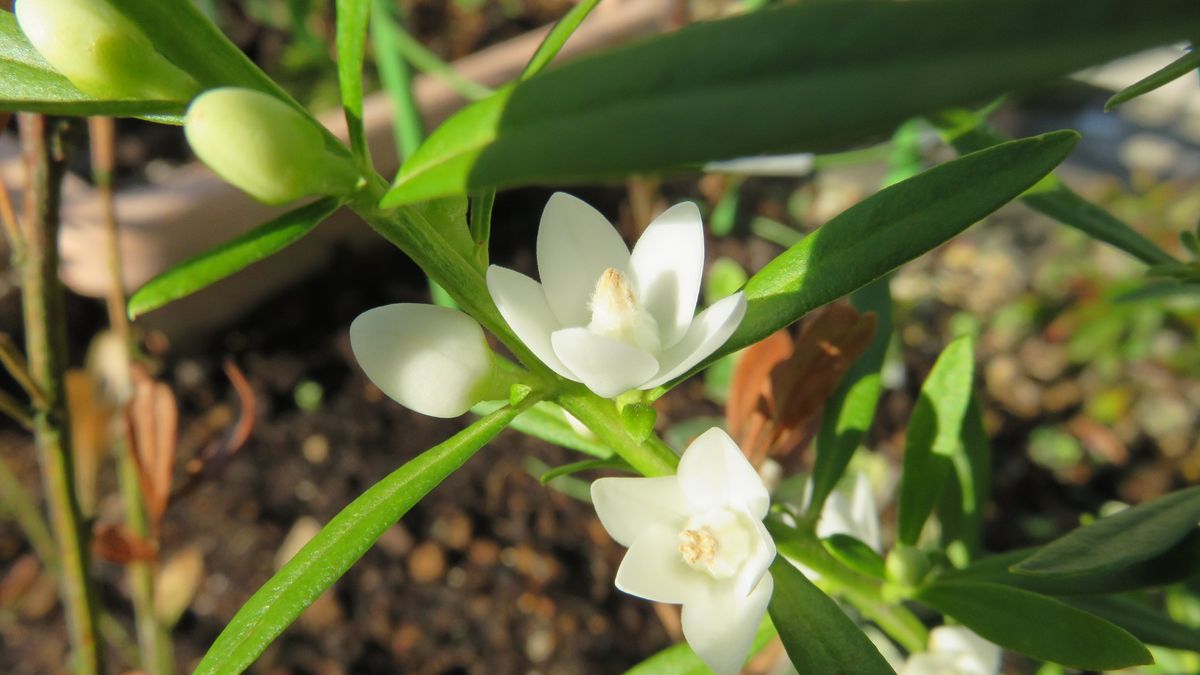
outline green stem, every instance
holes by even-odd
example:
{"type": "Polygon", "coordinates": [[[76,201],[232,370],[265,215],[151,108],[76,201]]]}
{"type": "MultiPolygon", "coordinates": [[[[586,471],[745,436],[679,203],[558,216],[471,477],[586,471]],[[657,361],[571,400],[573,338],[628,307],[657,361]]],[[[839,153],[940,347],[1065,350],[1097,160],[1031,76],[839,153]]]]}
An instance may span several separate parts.
{"type": "Polygon", "coordinates": [[[56,548],[53,537],[34,500],[15,475],[6,461],[0,459],[0,502],[6,511],[11,513],[18,525],[22,530],[38,558],[52,570],[57,561],[56,548]]]}
{"type": "Polygon", "coordinates": [[[910,652],[926,651],[928,633],[923,623],[905,607],[885,600],[881,582],[848,569],[829,554],[808,525],[795,528],[788,527],[775,518],[769,517],[766,524],[776,542],[780,554],[818,573],[821,578],[818,584],[850,603],[910,652]]]}
{"type": "Polygon", "coordinates": [[[450,65],[424,46],[398,24],[393,24],[393,37],[395,49],[416,69],[443,80],[448,85],[465,98],[472,100],[477,100],[491,96],[493,90],[461,75],[450,65]]]}
{"type": "Polygon", "coordinates": [[[614,402],[595,395],[581,385],[573,384],[565,387],[565,391],[558,396],[557,403],[586,425],[619,456],[639,472],[650,477],[674,474],[679,460],[678,456],[654,434],[639,444],[626,431],[614,402]]]}
{"type": "MultiPolygon", "coordinates": [[[[170,675],[174,670],[173,651],[169,632],[156,615],[154,604],[154,565],[149,561],[132,559],[127,566],[137,634],[137,641],[143,667],[158,675],[170,675]]],[[[152,540],[136,463],[126,442],[122,438],[116,445],[119,467],[119,488],[125,512],[126,523],[133,535],[147,542],[152,540]]]]}
{"type": "Polygon", "coordinates": [[[40,405],[35,402],[34,427],[51,524],[58,545],[64,609],[77,672],[89,674],[105,672],[101,646],[97,639],[95,594],[89,574],[87,539],[75,493],[65,384],[66,337],[65,332],[64,291],[58,277],[58,214],[61,180],[65,167],[62,135],[40,115],[21,114],[20,132],[29,180],[25,196],[26,217],[23,223],[24,259],[21,264],[22,298],[30,376],[46,399],[40,405]]]}

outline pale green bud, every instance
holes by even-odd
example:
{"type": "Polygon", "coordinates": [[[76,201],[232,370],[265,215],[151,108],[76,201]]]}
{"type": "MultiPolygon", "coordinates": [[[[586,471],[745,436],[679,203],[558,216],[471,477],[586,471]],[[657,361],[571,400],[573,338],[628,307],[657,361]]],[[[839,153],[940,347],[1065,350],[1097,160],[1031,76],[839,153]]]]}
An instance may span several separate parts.
{"type": "Polygon", "coordinates": [[[356,187],[359,177],[349,157],[337,154],[327,148],[325,137],[317,123],[280,99],[258,91],[233,87],[209,90],[197,97],[187,111],[184,127],[187,140],[198,157],[221,177],[264,203],[282,204],[307,195],[335,195],[348,193],[356,187]]]}
{"type": "Polygon", "coordinates": [[[920,550],[914,547],[900,544],[896,546],[886,557],[885,567],[888,580],[904,587],[914,587],[922,582],[930,568],[928,557],[920,550]]]}
{"type": "Polygon", "coordinates": [[[142,31],[105,0],[18,0],[14,13],[22,31],[45,60],[84,93],[100,99],[122,99],[187,101],[201,89],[195,80],[160,54],[142,31]]]}

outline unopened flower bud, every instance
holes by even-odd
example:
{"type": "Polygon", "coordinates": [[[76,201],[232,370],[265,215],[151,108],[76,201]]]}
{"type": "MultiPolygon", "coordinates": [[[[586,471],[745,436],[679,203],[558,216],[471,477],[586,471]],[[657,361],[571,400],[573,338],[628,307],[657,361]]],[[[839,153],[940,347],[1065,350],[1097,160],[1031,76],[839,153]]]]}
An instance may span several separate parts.
{"type": "Polygon", "coordinates": [[[929,570],[930,565],[927,557],[923,552],[913,546],[897,545],[886,557],[885,567],[888,580],[904,587],[915,587],[924,579],[929,570]]]}
{"type": "Polygon", "coordinates": [[[393,304],[372,309],[358,316],[349,328],[353,353],[370,380],[392,399],[413,410],[430,416],[447,418],[458,417],[482,400],[507,400],[513,380],[497,369],[481,327],[471,317],[457,310],[426,304],[393,304]]]}
{"type": "Polygon", "coordinates": [[[188,110],[184,126],[188,142],[199,158],[221,177],[264,203],[281,204],[309,195],[331,195],[344,194],[354,189],[359,177],[350,159],[327,148],[325,137],[316,122],[276,97],[249,89],[229,87],[210,90],[195,99],[188,110]]]}
{"type": "Polygon", "coordinates": [[[41,55],[59,72],[85,93],[97,98],[175,101],[187,101],[201,89],[197,82],[156,50],[149,38],[106,0],[21,0],[16,3],[15,14],[22,31],[41,55]]]}

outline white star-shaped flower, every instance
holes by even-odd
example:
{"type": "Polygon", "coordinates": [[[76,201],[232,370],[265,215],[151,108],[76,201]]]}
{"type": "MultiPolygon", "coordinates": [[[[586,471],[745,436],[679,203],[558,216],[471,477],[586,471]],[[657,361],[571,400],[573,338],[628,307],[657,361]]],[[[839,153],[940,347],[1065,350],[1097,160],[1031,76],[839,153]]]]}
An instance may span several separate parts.
{"type": "Polygon", "coordinates": [[[604,478],[593,482],[591,494],[598,516],[612,538],[629,549],[617,572],[616,585],[622,591],[656,602],[682,604],[682,627],[685,638],[699,657],[719,674],[736,673],[742,666],[773,591],[773,580],[768,570],[777,550],[762,521],[768,511],[769,495],[760,478],[730,437],[717,427],[699,436],[684,452],[675,476],[648,478],[604,478]]]}
{"type": "Polygon", "coordinates": [[[690,202],[678,203],[655,219],[644,232],[631,253],[614,228],[598,211],[571,195],[555,193],[542,214],[537,242],[537,258],[541,283],[509,269],[492,265],[487,272],[487,285],[497,307],[514,332],[542,362],[562,376],[582,383],[599,395],[610,398],[630,389],[649,389],[678,377],[714,351],[728,339],[745,314],[746,302],[742,292],[722,299],[696,316],[695,311],[704,265],[704,231],[698,207],[690,202]]]}
{"type": "Polygon", "coordinates": [[[911,655],[899,671],[900,675],[995,675],[1000,672],[1002,652],[1000,648],[963,626],[944,626],[933,629],[930,633],[927,651],[911,655]]]}

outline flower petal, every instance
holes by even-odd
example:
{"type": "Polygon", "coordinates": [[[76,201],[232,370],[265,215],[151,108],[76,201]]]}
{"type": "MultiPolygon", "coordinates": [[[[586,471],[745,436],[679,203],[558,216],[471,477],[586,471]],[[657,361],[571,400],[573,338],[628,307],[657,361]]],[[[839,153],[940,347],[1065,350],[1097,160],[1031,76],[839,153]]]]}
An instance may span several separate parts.
{"type": "Polygon", "coordinates": [[[747,595],[754,589],[765,574],[776,556],[777,550],[775,543],[761,520],[754,520],[757,538],[753,549],[743,563],[736,576],[736,592],[741,595],[747,595]]]}
{"type": "Polygon", "coordinates": [[[737,593],[732,583],[712,584],[707,586],[708,593],[685,602],[682,613],[682,629],[687,642],[701,659],[719,675],[734,675],[740,670],[747,656],[755,634],[767,608],[773,589],[773,578],[767,573],[748,596],[737,593]]]}
{"type": "Polygon", "coordinates": [[[562,327],[548,305],[543,286],[526,275],[493,264],[487,271],[487,288],[500,313],[518,338],[545,364],[557,373],[570,379],[577,379],[556,355],[550,341],[550,335],[562,327]]]}
{"type": "Polygon", "coordinates": [[[661,354],[659,372],[643,388],[648,388],[660,385],[684,373],[716,350],[727,341],[744,317],[746,309],[745,296],[740,292],[717,302],[696,316],[684,336],[676,343],[661,354]]]}
{"type": "Polygon", "coordinates": [[[646,529],[653,525],[659,525],[675,528],[676,533],[681,531],[689,515],[688,506],[679,488],[679,482],[676,475],[650,478],[602,478],[592,482],[591,495],[594,507],[602,524],[615,541],[623,546],[631,547],[646,529]]]}
{"type": "Polygon", "coordinates": [[[619,590],[651,601],[675,604],[681,604],[706,595],[707,589],[714,581],[707,573],[693,569],[683,561],[679,549],[679,531],[654,522],[645,529],[629,549],[617,572],[615,584],[619,590]]]}
{"type": "Polygon", "coordinates": [[[704,268],[704,232],[700,211],[694,203],[684,202],[670,208],[652,221],[633,248],[630,265],[640,302],[657,322],[663,347],[670,347],[682,338],[693,320],[704,268]]]}
{"type": "Polygon", "coordinates": [[[999,672],[1002,654],[1000,647],[983,638],[966,627],[942,625],[932,630],[929,637],[929,653],[941,656],[953,656],[959,670],[966,675],[991,675],[999,672]]]}
{"type": "Polygon", "coordinates": [[[554,332],[551,336],[551,343],[556,354],[577,379],[598,395],[608,398],[614,397],[628,390],[641,387],[658,369],[657,360],[647,352],[619,341],[592,333],[585,328],[567,328],[554,332]]]}
{"type": "Polygon", "coordinates": [[[630,258],[628,248],[612,225],[594,208],[577,198],[561,192],[553,194],[542,213],[536,245],[539,273],[549,305],[563,327],[585,326],[590,320],[589,303],[596,284],[605,270],[611,267],[628,274],[630,258]]]}
{"type": "Polygon", "coordinates": [[[430,305],[401,303],[374,308],[358,316],[349,328],[352,351],[368,378],[390,398],[415,411],[435,417],[458,417],[478,401],[479,386],[492,370],[491,356],[482,329],[473,318],[457,310],[430,305]]]}
{"type": "Polygon", "coordinates": [[[685,451],[681,458],[677,472],[681,491],[693,509],[702,510],[723,507],[742,507],[757,521],[766,516],[769,504],[769,495],[760,477],[728,434],[718,427],[713,427],[698,437],[685,451]]]}

